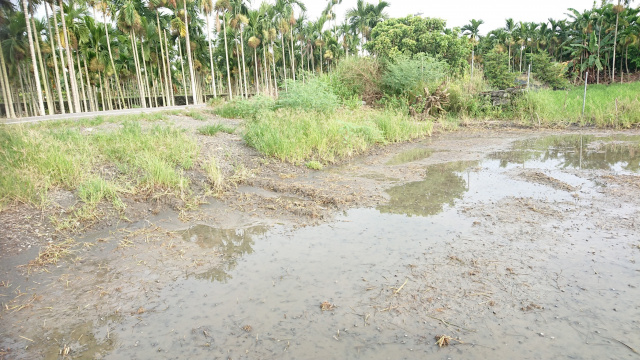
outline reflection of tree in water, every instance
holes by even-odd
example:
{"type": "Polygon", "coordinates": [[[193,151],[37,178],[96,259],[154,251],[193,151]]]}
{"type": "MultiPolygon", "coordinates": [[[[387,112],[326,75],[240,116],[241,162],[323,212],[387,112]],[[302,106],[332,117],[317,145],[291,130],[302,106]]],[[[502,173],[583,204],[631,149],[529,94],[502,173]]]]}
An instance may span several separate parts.
{"type": "Polygon", "coordinates": [[[228,272],[234,269],[237,265],[237,261],[240,257],[253,252],[254,236],[263,234],[267,231],[267,227],[256,226],[245,229],[221,229],[212,227],[205,225],[196,225],[187,230],[182,233],[184,240],[197,243],[200,247],[208,249],[213,249],[223,254],[224,258],[224,262],[219,266],[213,268],[203,273],[196,274],[195,277],[199,279],[205,279],[211,281],[226,282],[232,278],[228,272]]]}
{"type": "Polygon", "coordinates": [[[543,138],[521,141],[515,143],[512,151],[494,153],[489,157],[500,161],[500,166],[505,167],[510,163],[523,164],[530,161],[562,160],[561,168],[574,168],[612,170],[614,166],[620,164],[624,170],[636,172],[640,169],[640,136],[623,136],[601,137],[577,135],[565,135],[563,136],[551,136],[543,138]]]}
{"type": "Polygon", "coordinates": [[[427,172],[425,180],[391,188],[387,192],[391,198],[388,204],[380,206],[377,209],[382,213],[388,213],[424,216],[435,215],[443,211],[445,204],[453,206],[456,199],[461,199],[467,188],[466,182],[459,173],[472,166],[477,165],[477,162],[453,162],[435,165],[427,167],[427,172]]]}

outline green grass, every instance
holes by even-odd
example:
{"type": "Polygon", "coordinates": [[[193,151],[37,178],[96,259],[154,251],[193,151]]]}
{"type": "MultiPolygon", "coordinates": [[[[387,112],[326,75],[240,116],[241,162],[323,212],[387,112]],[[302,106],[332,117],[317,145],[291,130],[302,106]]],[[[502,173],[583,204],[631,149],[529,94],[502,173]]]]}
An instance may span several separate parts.
{"type": "Polygon", "coordinates": [[[617,127],[624,128],[637,127],[640,123],[640,81],[635,83],[604,85],[589,85],[587,89],[587,97],[584,118],[582,114],[584,87],[574,87],[566,91],[556,91],[548,90],[532,91],[519,100],[512,113],[504,113],[508,117],[512,117],[534,125],[553,126],[565,126],[570,124],[589,125],[601,127],[617,127]]]}
{"type": "Polygon", "coordinates": [[[261,95],[257,95],[248,100],[238,99],[227,103],[214,109],[216,115],[226,118],[235,119],[253,119],[265,112],[268,112],[273,110],[275,106],[275,101],[271,98],[261,95]]]}
{"type": "Polygon", "coordinates": [[[222,190],[224,186],[224,178],[215,158],[212,157],[205,162],[202,166],[212,187],[214,191],[218,192],[222,190]]]}
{"type": "Polygon", "coordinates": [[[219,132],[223,132],[225,133],[232,134],[235,132],[235,128],[230,127],[223,124],[215,124],[213,125],[208,125],[198,128],[198,132],[203,135],[212,136],[216,135],[219,132]]]}
{"type": "Polygon", "coordinates": [[[0,208],[15,202],[31,203],[40,206],[46,205],[47,192],[57,187],[76,192],[83,203],[93,205],[105,198],[117,207],[121,204],[118,194],[123,191],[149,191],[159,188],[165,191],[183,195],[188,189],[188,183],[182,172],[193,167],[199,152],[197,143],[180,130],[170,127],[155,125],[144,131],[139,121],[125,121],[115,130],[104,130],[83,134],[79,128],[61,128],[57,126],[27,125],[0,126],[0,208]],[[110,178],[101,177],[99,169],[111,169],[110,178]]]}
{"type": "Polygon", "coordinates": [[[187,111],[183,114],[186,116],[188,116],[194,119],[195,120],[201,121],[205,121],[207,120],[206,116],[202,113],[195,111],[187,111]]]}
{"type": "Polygon", "coordinates": [[[418,122],[400,113],[388,110],[382,111],[352,110],[342,109],[332,114],[286,109],[282,109],[274,112],[267,112],[246,124],[245,140],[248,144],[264,154],[295,163],[302,163],[313,160],[327,163],[334,162],[342,158],[350,157],[363,152],[375,144],[404,141],[431,134],[433,124],[429,122],[418,122]]]}
{"type": "Polygon", "coordinates": [[[322,170],[323,168],[323,164],[318,161],[313,160],[308,162],[304,165],[308,168],[314,170],[322,170]]]}

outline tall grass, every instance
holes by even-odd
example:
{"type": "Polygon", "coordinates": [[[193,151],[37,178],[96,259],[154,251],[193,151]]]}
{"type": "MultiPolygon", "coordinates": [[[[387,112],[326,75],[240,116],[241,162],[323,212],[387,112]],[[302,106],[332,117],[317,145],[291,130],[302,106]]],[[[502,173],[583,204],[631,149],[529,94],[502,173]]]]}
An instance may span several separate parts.
{"type": "Polygon", "coordinates": [[[222,132],[230,134],[232,134],[235,132],[235,128],[232,128],[223,124],[214,124],[212,125],[208,125],[198,128],[198,132],[203,135],[212,136],[216,135],[218,132],[222,132]]]}
{"type": "Polygon", "coordinates": [[[104,198],[117,203],[117,196],[113,194],[121,189],[146,190],[158,187],[171,191],[184,192],[188,185],[181,170],[192,168],[199,152],[196,142],[177,129],[155,125],[150,130],[143,130],[138,121],[125,121],[119,129],[110,131],[98,131],[85,135],[78,129],[61,129],[56,126],[0,126],[0,207],[13,202],[22,202],[44,205],[47,192],[56,187],[78,192],[80,199],[87,203],[94,203],[104,198]],[[100,168],[113,168],[112,179],[103,178],[100,174],[100,168]]]}
{"type": "Polygon", "coordinates": [[[635,83],[602,85],[589,85],[587,89],[587,97],[584,116],[582,114],[584,87],[574,87],[565,91],[555,91],[549,90],[531,91],[519,100],[511,113],[506,115],[534,124],[562,126],[571,124],[590,125],[601,127],[619,127],[624,128],[637,127],[640,123],[640,81],[635,83]]]}
{"type": "Polygon", "coordinates": [[[375,111],[342,109],[332,114],[288,109],[283,109],[267,113],[247,123],[244,137],[248,145],[267,155],[299,164],[310,159],[329,163],[361,153],[373,145],[390,142],[403,141],[430,134],[432,129],[432,122],[417,122],[405,115],[392,111],[375,111]]]}

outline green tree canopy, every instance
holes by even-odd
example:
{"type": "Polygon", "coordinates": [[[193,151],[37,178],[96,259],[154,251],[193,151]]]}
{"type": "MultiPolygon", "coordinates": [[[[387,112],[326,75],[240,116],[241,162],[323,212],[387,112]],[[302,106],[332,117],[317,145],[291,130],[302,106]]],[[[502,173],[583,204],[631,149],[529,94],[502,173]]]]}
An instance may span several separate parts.
{"type": "Polygon", "coordinates": [[[394,57],[401,54],[410,56],[419,53],[424,53],[430,56],[443,58],[450,66],[453,73],[461,73],[467,68],[472,46],[466,38],[461,37],[459,29],[446,29],[446,20],[431,18],[425,18],[414,16],[409,16],[404,18],[390,19],[376,25],[371,34],[371,39],[365,47],[373,54],[383,57],[394,57]]]}

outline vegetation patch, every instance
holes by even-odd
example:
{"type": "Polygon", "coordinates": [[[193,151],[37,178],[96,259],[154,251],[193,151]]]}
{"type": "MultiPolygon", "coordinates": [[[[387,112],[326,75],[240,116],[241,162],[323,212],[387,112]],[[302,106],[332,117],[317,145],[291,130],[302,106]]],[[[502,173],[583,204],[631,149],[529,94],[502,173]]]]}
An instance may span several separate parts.
{"type": "Polygon", "coordinates": [[[213,125],[207,125],[199,128],[198,131],[200,134],[210,136],[215,136],[218,132],[222,132],[226,133],[231,134],[235,132],[235,128],[230,127],[223,124],[215,124],[213,125]]]}
{"type": "Polygon", "coordinates": [[[340,109],[333,114],[287,109],[281,109],[274,112],[269,112],[247,123],[244,137],[248,145],[267,155],[291,162],[298,163],[313,160],[324,162],[332,162],[361,153],[373,145],[393,142],[404,141],[431,134],[433,126],[432,122],[419,122],[400,112],[388,110],[378,111],[340,109]]]}
{"type": "Polygon", "coordinates": [[[189,186],[181,172],[193,167],[199,151],[197,144],[182,131],[171,127],[155,125],[144,131],[139,121],[124,121],[116,130],[83,132],[75,128],[60,129],[56,126],[0,126],[0,206],[18,202],[31,203],[41,206],[45,206],[48,191],[54,188],[60,188],[76,192],[83,203],[93,206],[105,198],[117,207],[123,206],[118,194],[124,191],[147,191],[158,188],[179,194],[185,194],[189,186]],[[111,169],[108,175],[101,176],[101,169],[111,169]]]}

